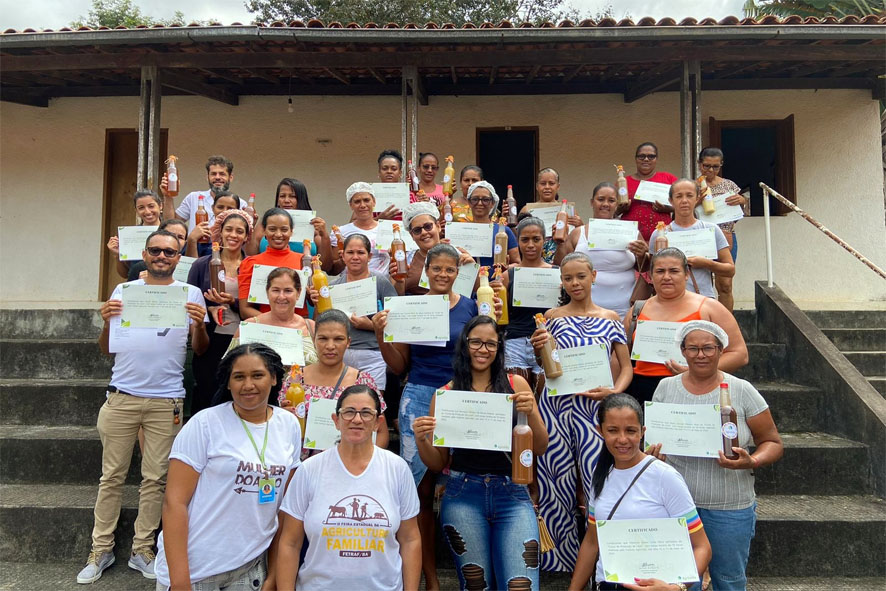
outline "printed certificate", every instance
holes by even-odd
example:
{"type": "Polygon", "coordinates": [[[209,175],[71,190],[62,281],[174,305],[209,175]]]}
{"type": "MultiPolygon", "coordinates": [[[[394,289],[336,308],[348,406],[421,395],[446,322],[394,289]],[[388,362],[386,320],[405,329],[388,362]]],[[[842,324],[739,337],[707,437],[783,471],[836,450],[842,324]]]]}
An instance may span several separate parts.
{"type": "Polygon", "coordinates": [[[612,250],[627,250],[629,243],[638,239],[638,222],[606,219],[590,219],[587,225],[587,243],[589,249],[612,250]]]}
{"type": "Polygon", "coordinates": [[[546,382],[548,396],[556,396],[574,394],[600,387],[612,388],[614,384],[610,364],[610,357],[605,344],[596,344],[558,350],[559,358],[564,373],[558,378],[549,378],[546,382]]]}
{"type": "Polygon", "coordinates": [[[189,325],[186,307],[188,300],[189,286],[123,284],[121,288],[122,296],[121,328],[182,328],[187,329],[189,325]]]}
{"type": "Polygon", "coordinates": [[[314,227],[309,222],[316,217],[316,211],[312,210],[286,210],[290,216],[292,221],[292,235],[289,242],[297,243],[301,243],[305,240],[309,240],[313,243],[314,237],[314,227]]]}
{"type": "Polygon", "coordinates": [[[315,397],[311,397],[306,420],[303,448],[321,450],[332,448],[340,437],[340,433],[337,429],[331,416],[336,412],[337,400],[315,397]]]}
{"type": "Polygon", "coordinates": [[[446,224],[445,234],[451,245],[465,249],[472,257],[493,257],[493,224],[462,222],[450,222],[446,224]]]}
{"type": "Polygon", "coordinates": [[[157,231],[158,226],[118,226],[119,253],[118,256],[120,261],[135,261],[142,260],[142,254],[144,250],[147,239],[153,232],[157,231]]]}
{"type": "Polygon", "coordinates": [[[712,405],[700,404],[676,404],[647,401],[645,405],[645,448],[648,449],[651,445],[661,443],[662,447],[661,452],[667,455],[672,455],[709,458],[718,458],[718,452],[722,447],[721,421],[719,404],[712,405]]]}
{"type": "Polygon", "coordinates": [[[133,351],[149,351],[164,352],[168,354],[171,340],[163,337],[172,336],[165,329],[131,328],[121,327],[120,316],[113,316],[109,324],[109,353],[115,353],[133,351]]]}
{"type": "Polygon", "coordinates": [[[674,360],[685,364],[685,359],[675,338],[681,323],[660,321],[638,320],[636,332],[630,359],[663,364],[669,360],[674,360]]]}
{"type": "Polygon", "coordinates": [[[378,311],[377,280],[375,276],[364,279],[329,286],[333,308],[340,310],[350,316],[368,316],[374,314],[378,311]]]}
{"type": "Polygon", "coordinates": [[[597,520],[596,525],[600,556],[606,581],[616,583],[634,583],[634,578],[654,578],[673,583],[692,583],[698,581],[697,569],[685,518],[671,518],[628,520],[597,520]]]}
{"type": "Polygon", "coordinates": [[[410,202],[409,186],[408,183],[371,183],[376,203],[374,211],[381,212],[390,206],[394,206],[398,210],[403,211],[410,202]]]}
{"type": "MultiPolygon", "coordinates": [[[[479,263],[470,263],[459,266],[458,274],[452,288],[455,293],[470,298],[473,293],[480,267],[479,263]]],[[[418,285],[426,289],[429,289],[428,279],[425,270],[423,269],[418,285]]]]}
{"type": "MultiPolygon", "coordinates": [[[[262,304],[268,304],[267,289],[267,279],[269,274],[277,267],[270,265],[254,265],[247,300],[249,303],[262,304]]],[[[296,309],[301,308],[304,304],[308,286],[310,285],[310,280],[311,272],[307,270],[298,270],[301,275],[301,287],[295,305],[296,309]]]]}
{"type": "Polygon", "coordinates": [[[435,341],[444,343],[448,342],[450,337],[449,316],[449,295],[425,295],[423,296],[410,296],[388,297],[384,298],[384,309],[389,310],[383,338],[385,342],[424,343],[435,341]]]}
{"type": "Polygon", "coordinates": [[[552,308],[557,307],[561,288],[560,270],[556,268],[541,268],[515,267],[513,275],[512,298],[514,307],[552,308]]]}
{"type": "Polygon", "coordinates": [[[511,452],[514,405],[507,394],[448,390],[437,390],[435,396],[435,414],[436,424],[433,436],[433,446],[511,452]]]}
{"type": "Polygon", "coordinates": [[[741,206],[737,205],[728,205],[725,200],[732,194],[724,194],[713,197],[715,208],[714,214],[705,214],[702,206],[698,206],[695,211],[697,219],[714,224],[718,224],[740,220],[744,217],[744,212],[741,206]]]}
{"type": "MultiPolygon", "coordinates": [[[[533,217],[537,217],[544,223],[545,229],[545,237],[551,237],[556,220],[556,217],[561,208],[561,202],[554,205],[547,205],[530,208],[529,211],[533,217]]],[[[567,209],[567,213],[574,210],[574,204],[569,202],[567,209]]],[[[571,232],[576,226],[568,225],[568,232],[571,232]]]]}
{"type": "Polygon", "coordinates": [[[718,256],[716,245],[716,228],[710,227],[695,230],[675,231],[667,232],[668,246],[680,249],[687,257],[698,256],[713,260],[718,256]]]}
{"type": "Polygon", "coordinates": [[[183,282],[187,282],[188,275],[191,267],[197,258],[181,255],[179,260],[173,273],[173,279],[183,282]]]}
{"type": "Polygon", "coordinates": [[[670,184],[641,180],[633,199],[649,202],[653,203],[657,201],[662,204],[669,204],[669,198],[670,184]]]}
{"type": "Polygon", "coordinates": [[[302,335],[302,330],[261,324],[243,321],[240,324],[240,344],[255,343],[261,343],[275,350],[281,358],[283,364],[287,366],[294,365],[304,366],[305,362],[302,335]]]}
{"type": "Polygon", "coordinates": [[[390,250],[390,246],[393,239],[393,224],[400,226],[400,232],[401,238],[404,242],[407,251],[417,250],[417,246],[410,234],[405,228],[402,221],[390,220],[383,220],[379,219],[376,231],[376,240],[375,249],[386,251],[390,250]]]}

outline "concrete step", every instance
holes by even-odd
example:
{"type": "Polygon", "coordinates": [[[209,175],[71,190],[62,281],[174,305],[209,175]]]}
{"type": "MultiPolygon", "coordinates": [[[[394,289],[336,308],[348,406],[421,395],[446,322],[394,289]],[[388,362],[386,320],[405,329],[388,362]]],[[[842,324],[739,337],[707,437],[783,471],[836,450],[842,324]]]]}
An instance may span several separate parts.
{"type": "Polygon", "coordinates": [[[850,362],[865,376],[875,376],[882,375],[886,370],[886,351],[855,351],[843,353],[850,362]]]}
{"type": "Polygon", "coordinates": [[[880,327],[876,328],[839,328],[825,329],[822,331],[835,345],[841,351],[886,351],[886,327],[880,327]]]}
{"type": "MultiPolygon", "coordinates": [[[[57,484],[69,484],[98,485],[101,474],[102,445],[95,427],[79,426],[11,425],[0,425],[0,472],[3,484],[17,484],[36,483],[48,485],[57,484]]],[[[140,482],[140,455],[137,442],[127,477],[127,483],[134,484],[140,482]]]]}
{"type": "Polygon", "coordinates": [[[32,339],[38,337],[46,339],[80,339],[97,338],[103,325],[97,303],[95,308],[87,309],[0,309],[0,339],[32,339]]]}
{"type": "Polygon", "coordinates": [[[786,374],[787,354],[787,349],[785,344],[757,343],[747,343],[749,361],[747,365],[734,373],[738,376],[753,382],[768,380],[782,380],[786,374]]]}
{"type": "Polygon", "coordinates": [[[883,577],[886,573],[886,561],[882,560],[886,552],[886,500],[871,496],[772,496],[760,495],[758,499],[758,517],[755,537],[751,545],[748,572],[749,577],[778,577],[807,576],[812,573],[822,577],[883,577]]]}
{"type": "Polygon", "coordinates": [[[781,433],[803,431],[817,431],[826,429],[827,425],[820,411],[820,406],[824,396],[823,392],[813,387],[783,382],[755,382],[754,385],[769,405],[775,423],[781,433]]]}
{"type": "Polygon", "coordinates": [[[866,376],[866,379],[870,382],[872,386],[876,389],[886,398],[886,376],[880,375],[878,376],[866,376]]]}
{"type": "Polygon", "coordinates": [[[886,310],[820,310],[816,311],[804,311],[809,318],[821,329],[832,328],[878,328],[886,327],[886,310]]]}
{"type": "Polygon", "coordinates": [[[737,322],[744,338],[748,342],[752,342],[756,340],[756,310],[749,309],[747,310],[734,310],[733,315],[737,322]]]}
{"type": "Polygon", "coordinates": [[[67,426],[86,425],[95,425],[100,406],[104,403],[108,379],[39,380],[35,379],[0,379],[0,421],[4,424],[37,424],[67,426]]]}
{"type": "Polygon", "coordinates": [[[109,379],[112,365],[112,358],[101,353],[95,339],[73,339],[55,340],[33,339],[2,339],[0,343],[0,374],[5,379],[69,379],[109,379]]]}
{"type": "Polygon", "coordinates": [[[797,495],[836,495],[867,494],[872,492],[869,470],[870,456],[868,447],[864,444],[825,433],[815,432],[799,433],[781,433],[784,449],[784,456],[779,462],[756,471],[756,491],[760,494],[797,495]]]}

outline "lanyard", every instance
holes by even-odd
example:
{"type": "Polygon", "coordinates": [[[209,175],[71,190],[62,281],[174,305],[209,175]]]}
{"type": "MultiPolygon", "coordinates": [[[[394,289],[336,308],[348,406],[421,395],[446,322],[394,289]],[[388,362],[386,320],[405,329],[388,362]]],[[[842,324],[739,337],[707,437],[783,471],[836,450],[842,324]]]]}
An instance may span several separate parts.
{"type": "Polygon", "coordinates": [[[263,471],[267,473],[268,470],[265,464],[265,459],[264,459],[268,441],[269,421],[266,421],[263,445],[260,453],[256,443],[244,420],[243,420],[232,406],[232,408],[240,421],[252,445],[259,457],[263,471]]]}

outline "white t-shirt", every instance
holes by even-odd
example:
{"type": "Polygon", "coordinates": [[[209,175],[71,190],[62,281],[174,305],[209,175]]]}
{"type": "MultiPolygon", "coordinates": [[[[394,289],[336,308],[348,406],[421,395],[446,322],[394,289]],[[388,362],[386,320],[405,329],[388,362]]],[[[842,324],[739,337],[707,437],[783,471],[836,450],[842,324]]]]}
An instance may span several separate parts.
{"type": "MultiPolygon", "coordinates": [[[[211,191],[209,189],[202,191],[197,191],[189,193],[182,201],[180,205],[175,209],[178,216],[187,220],[189,234],[196,226],[195,216],[198,206],[199,195],[203,195],[204,199],[204,207],[208,215],[208,222],[212,225],[214,218],[214,214],[212,208],[214,201],[211,191]]],[[[245,208],[247,204],[243,199],[240,199],[240,209],[245,208]]]]}
{"type": "MultiPolygon", "coordinates": [[[[370,270],[378,273],[386,277],[389,275],[390,256],[388,252],[380,250],[376,248],[377,234],[377,227],[368,230],[357,227],[354,222],[338,227],[343,238],[358,233],[365,235],[370,241],[371,247],[371,257],[368,265],[370,270]]],[[[331,233],[330,238],[331,245],[334,249],[337,245],[337,239],[334,233],[331,233]]]]}
{"type": "MultiPolygon", "coordinates": [[[[695,230],[706,228],[715,228],[715,238],[717,251],[728,247],[728,243],[722,231],[717,225],[700,220],[696,220],[694,224],[688,227],[679,226],[676,222],[671,222],[667,230],[673,232],[695,230]]],[[[717,295],[713,285],[711,272],[706,269],[693,268],[692,271],[698,285],[699,293],[704,296],[716,299],[717,295]]],[[[656,229],[650,237],[649,244],[654,244],[658,234],[656,229]]],[[[689,278],[686,288],[690,291],[694,291],[694,286],[689,278]]]]}
{"type": "MultiPolygon", "coordinates": [[[[258,504],[258,481],[263,477],[259,457],[230,402],[200,411],[183,427],[173,443],[170,458],[183,462],[200,474],[195,491],[188,506],[188,558],[192,583],[238,568],[260,555],[269,547],[278,526],[277,515],[289,475],[300,463],[301,431],[297,418],[291,413],[275,408],[269,422],[258,425],[246,422],[258,449],[262,448],[266,429],[269,429],[265,460],[277,490],[276,502],[258,504]]],[[[159,536],[155,570],[158,580],[163,585],[170,585],[168,566],[164,549],[164,535],[159,536]]]]}
{"type": "MultiPolygon", "coordinates": [[[[607,478],[601,496],[593,499],[588,507],[589,515],[589,527],[596,527],[596,519],[606,520],[613,507],[646,462],[652,462],[626,494],[612,518],[613,520],[630,519],[649,519],[675,517],[685,517],[689,531],[694,532],[702,527],[692,498],[682,476],[672,467],[664,462],[650,458],[644,459],[636,465],[628,469],[620,470],[613,468],[607,478]]],[[[605,580],[602,562],[599,558],[596,565],[596,581],[605,580]]]]}
{"type": "MultiPolygon", "coordinates": [[[[185,396],[183,381],[184,364],[186,356],[188,329],[165,329],[129,328],[134,332],[154,333],[153,343],[150,350],[120,352],[116,353],[112,370],[111,385],[126,393],[147,398],[181,398],[185,396]]],[[[177,280],[170,285],[188,287],[188,301],[206,307],[203,295],[199,288],[177,280]]],[[[114,290],[109,299],[118,300],[122,299],[121,283],[114,290]]],[[[121,315],[111,317],[110,324],[115,330],[120,328],[121,315]]],[[[145,280],[139,279],[127,283],[135,285],[145,285],[145,280]]],[[[139,337],[140,340],[151,341],[150,337],[139,337]]],[[[204,316],[204,322],[209,322],[208,316],[204,316]]],[[[189,325],[193,322],[189,318],[189,325]]]]}
{"type": "Polygon", "coordinates": [[[308,459],[296,473],[284,499],[281,510],[303,522],[309,544],[304,563],[299,572],[296,586],[300,589],[352,589],[403,590],[402,563],[396,537],[401,521],[415,517],[419,510],[418,496],[412,475],[405,461],[389,451],[373,447],[373,456],[365,471],[357,477],[345,469],[336,446],[308,459]]]}

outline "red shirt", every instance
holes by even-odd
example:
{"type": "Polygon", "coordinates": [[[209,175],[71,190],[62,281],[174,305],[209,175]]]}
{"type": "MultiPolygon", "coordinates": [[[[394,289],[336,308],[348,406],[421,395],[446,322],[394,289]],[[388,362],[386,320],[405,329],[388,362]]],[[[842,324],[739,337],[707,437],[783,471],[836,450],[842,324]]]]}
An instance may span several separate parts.
{"type": "MultiPolygon", "coordinates": [[[[644,239],[648,242],[652,232],[656,229],[657,222],[661,221],[666,224],[671,222],[671,214],[667,212],[659,213],[654,211],[651,203],[639,200],[634,201],[633,197],[637,190],[640,182],[631,176],[627,176],[628,195],[631,201],[631,208],[621,216],[621,220],[638,221],[639,229],[644,239]]],[[[657,172],[646,181],[671,185],[679,179],[675,176],[666,172],[657,172]]]]}
{"type": "MultiPolygon", "coordinates": [[[[247,302],[253,271],[253,267],[257,264],[278,267],[286,267],[297,270],[302,268],[302,254],[293,252],[288,247],[284,250],[277,250],[270,248],[259,254],[247,257],[241,262],[238,275],[238,297],[241,302],[247,302]]],[[[296,308],[295,313],[306,318],[308,314],[307,304],[301,308],[296,308]]],[[[262,312],[270,311],[270,305],[260,304],[258,309],[262,312]]],[[[303,290],[308,286],[302,285],[303,290]]]]}

